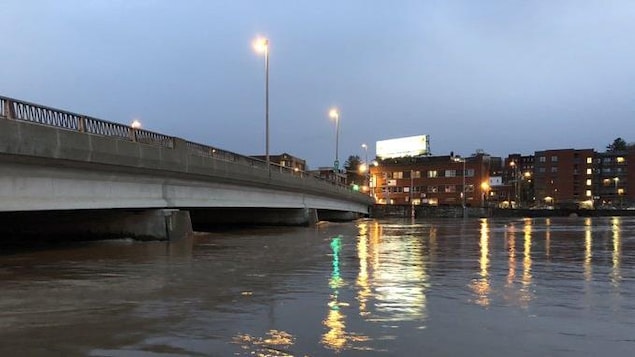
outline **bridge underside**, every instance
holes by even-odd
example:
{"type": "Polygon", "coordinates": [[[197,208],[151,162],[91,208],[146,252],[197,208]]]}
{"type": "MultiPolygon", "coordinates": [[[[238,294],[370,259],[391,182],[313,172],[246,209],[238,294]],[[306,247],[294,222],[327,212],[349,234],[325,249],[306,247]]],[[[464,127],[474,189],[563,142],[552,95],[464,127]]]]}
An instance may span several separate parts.
{"type": "Polygon", "coordinates": [[[40,211],[0,212],[0,243],[18,245],[35,241],[48,242],[121,238],[131,238],[139,240],[173,240],[182,238],[196,231],[212,231],[221,227],[236,226],[311,226],[320,220],[343,221],[357,219],[360,215],[346,212],[319,210],[325,216],[321,219],[317,209],[239,208],[214,208],[210,209],[177,210],[173,209],[135,209],[40,211]]]}

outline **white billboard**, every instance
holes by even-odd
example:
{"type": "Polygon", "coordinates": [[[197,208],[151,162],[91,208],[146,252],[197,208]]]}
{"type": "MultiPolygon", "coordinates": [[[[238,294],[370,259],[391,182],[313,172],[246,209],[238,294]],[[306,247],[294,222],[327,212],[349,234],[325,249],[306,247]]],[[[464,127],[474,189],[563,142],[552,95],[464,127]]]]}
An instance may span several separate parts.
{"type": "Polygon", "coordinates": [[[414,136],[378,141],[376,143],[376,156],[381,159],[418,156],[429,154],[429,137],[426,135],[417,135],[419,136],[414,136]]]}

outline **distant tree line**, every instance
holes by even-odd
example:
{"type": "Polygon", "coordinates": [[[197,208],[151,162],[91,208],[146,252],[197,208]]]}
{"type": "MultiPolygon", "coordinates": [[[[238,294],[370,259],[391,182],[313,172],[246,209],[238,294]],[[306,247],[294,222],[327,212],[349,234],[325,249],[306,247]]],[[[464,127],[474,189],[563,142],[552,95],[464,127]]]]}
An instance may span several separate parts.
{"type": "Polygon", "coordinates": [[[620,137],[618,137],[610,144],[606,147],[607,151],[611,152],[624,151],[631,150],[635,149],[635,143],[628,143],[623,139],[620,137]]]}

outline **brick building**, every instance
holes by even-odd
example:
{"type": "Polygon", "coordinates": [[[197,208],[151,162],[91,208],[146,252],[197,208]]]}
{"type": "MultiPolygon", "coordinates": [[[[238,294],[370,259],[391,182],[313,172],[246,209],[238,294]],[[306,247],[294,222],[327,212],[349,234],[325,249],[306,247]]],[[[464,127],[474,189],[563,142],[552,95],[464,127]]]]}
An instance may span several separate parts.
{"type": "Polygon", "coordinates": [[[414,157],[380,160],[377,166],[371,166],[370,177],[371,192],[378,204],[389,204],[402,205],[407,204],[436,206],[441,205],[450,205],[459,206],[463,205],[463,192],[465,192],[465,205],[479,207],[484,205],[488,186],[483,184],[489,182],[490,164],[490,155],[480,153],[473,156],[464,158],[456,156],[430,156],[414,157]]]}
{"type": "Polygon", "coordinates": [[[574,206],[584,201],[593,200],[594,162],[595,153],[593,149],[560,149],[558,150],[535,151],[535,157],[533,178],[536,203],[561,207],[569,205],[574,206]]]}
{"type": "Polygon", "coordinates": [[[596,207],[609,206],[621,208],[631,206],[635,200],[635,167],[635,150],[630,150],[626,151],[611,151],[595,154],[594,167],[595,178],[592,182],[593,191],[596,207]],[[629,163],[631,167],[629,171],[629,163]]]}

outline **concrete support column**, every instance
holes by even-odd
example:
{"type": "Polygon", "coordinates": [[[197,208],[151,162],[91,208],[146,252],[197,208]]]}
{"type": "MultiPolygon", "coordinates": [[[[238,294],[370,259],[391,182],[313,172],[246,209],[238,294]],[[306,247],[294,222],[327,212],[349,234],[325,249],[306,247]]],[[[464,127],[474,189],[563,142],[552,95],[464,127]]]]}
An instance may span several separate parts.
{"type": "Polygon", "coordinates": [[[17,212],[4,213],[0,214],[0,239],[4,239],[10,243],[26,243],[31,240],[38,241],[56,241],[109,239],[130,238],[140,240],[176,240],[183,238],[192,233],[192,226],[188,211],[158,209],[150,210],[135,210],[51,211],[17,212]]]}
{"type": "Polygon", "coordinates": [[[318,217],[320,221],[330,221],[339,222],[352,221],[357,219],[361,217],[361,215],[355,212],[345,211],[323,210],[318,210],[318,217]]]}
{"type": "Polygon", "coordinates": [[[191,218],[194,229],[203,231],[220,226],[235,225],[258,225],[281,226],[310,226],[317,223],[318,217],[316,209],[304,208],[296,208],[292,209],[284,208],[225,208],[221,209],[198,209],[190,211],[191,218]]]}

